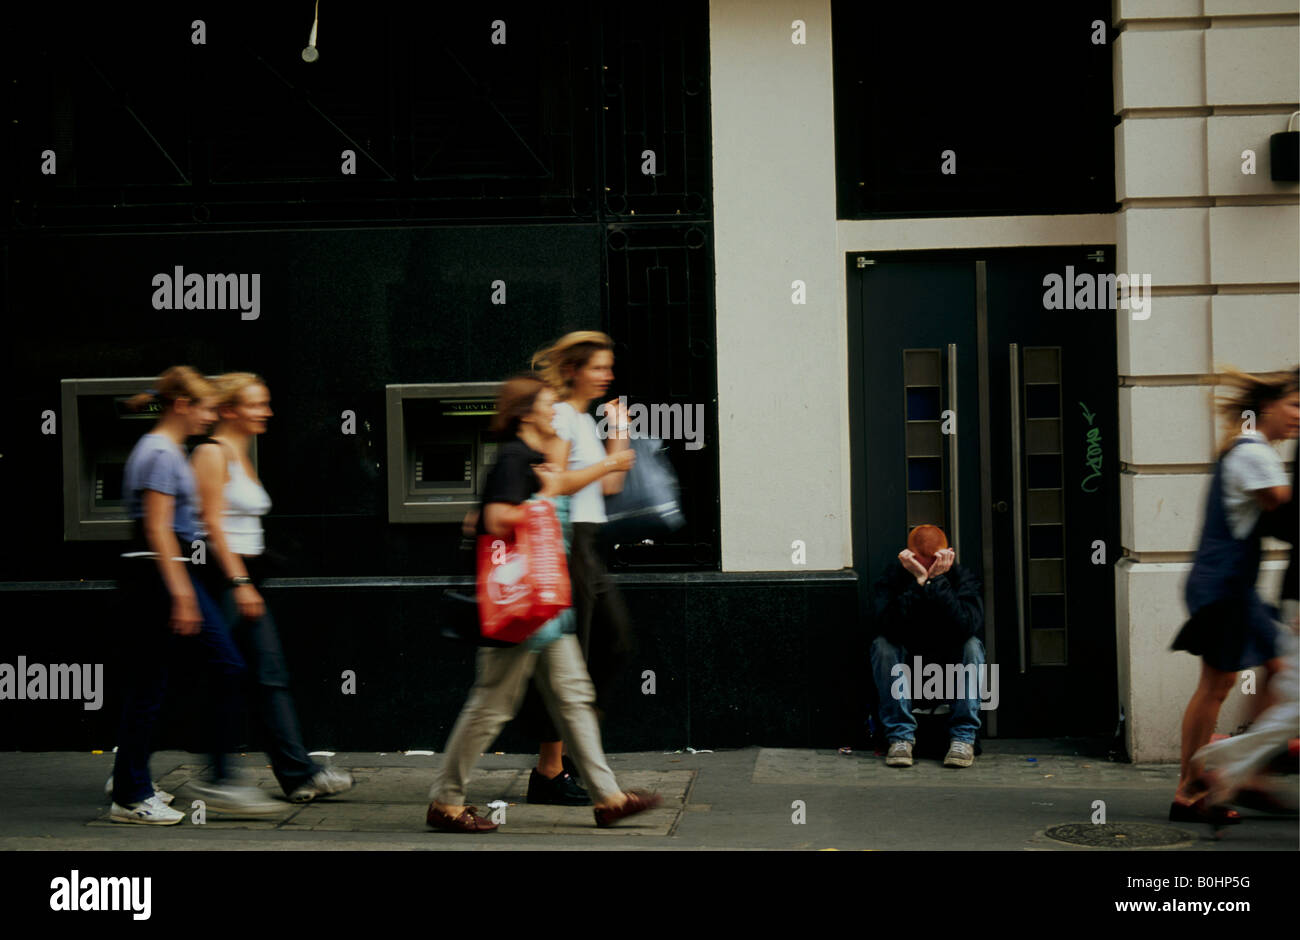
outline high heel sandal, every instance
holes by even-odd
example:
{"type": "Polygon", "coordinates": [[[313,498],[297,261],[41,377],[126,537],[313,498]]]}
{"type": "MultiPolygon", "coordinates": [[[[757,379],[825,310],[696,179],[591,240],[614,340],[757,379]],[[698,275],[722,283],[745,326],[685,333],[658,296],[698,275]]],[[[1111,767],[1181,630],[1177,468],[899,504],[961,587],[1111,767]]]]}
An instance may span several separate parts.
{"type": "Polygon", "coordinates": [[[1169,818],[1173,822],[1184,822],[1205,823],[1217,829],[1242,822],[1241,814],[1222,803],[1211,803],[1210,799],[1215,781],[1209,774],[1202,773],[1190,782],[1193,790],[1200,794],[1194,802],[1186,804],[1175,801],[1171,802],[1169,818]]]}
{"type": "Polygon", "coordinates": [[[1241,823],[1242,819],[1239,813],[1223,805],[1206,805],[1203,798],[1191,804],[1185,804],[1174,801],[1170,804],[1169,818],[1170,822],[1181,822],[1204,823],[1217,828],[1241,823]]]}

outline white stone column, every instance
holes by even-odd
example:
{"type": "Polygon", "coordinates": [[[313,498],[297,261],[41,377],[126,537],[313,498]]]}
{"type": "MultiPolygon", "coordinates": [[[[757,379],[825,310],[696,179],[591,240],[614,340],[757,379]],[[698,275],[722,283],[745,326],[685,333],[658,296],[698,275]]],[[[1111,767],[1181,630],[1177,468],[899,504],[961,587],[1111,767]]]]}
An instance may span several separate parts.
{"type": "MultiPolygon", "coordinates": [[[[1138,761],[1178,760],[1182,713],[1199,677],[1200,660],[1167,648],[1188,614],[1181,593],[1199,537],[1218,435],[1210,380],[1219,366],[1261,371],[1295,366],[1300,359],[1300,214],[1295,183],[1272,183],[1268,163],[1268,135],[1285,129],[1289,112],[1296,110],[1300,77],[1298,0],[1115,0],[1115,109],[1122,119],[1115,138],[1117,198],[1122,207],[1117,225],[1118,271],[1151,274],[1155,296],[1149,320],[1134,320],[1126,310],[1118,313],[1121,445],[1122,539],[1129,556],[1117,566],[1118,675],[1127,715],[1130,753],[1138,761]],[[1242,172],[1245,150],[1255,151],[1255,174],[1242,172]]],[[[1284,562],[1275,558],[1264,562],[1258,589],[1274,600],[1284,562]]],[[[1231,731],[1244,717],[1248,703],[1235,693],[1225,705],[1218,730],[1231,731]]],[[[1295,446],[1288,443],[1281,452],[1291,459],[1295,446]]]]}
{"type": "Polygon", "coordinates": [[[722,566],[725,571],[839,569],[850,565],[851,543],[848,503],[847,334],[837,245],[830,3],[826,0],[711,0],[710,23],[722,566]],[[806,564],[792,561],[796,540],[805,546],[806,564]],[[796,280],[803,285],[804,303],[795,303],[796,280]]]}

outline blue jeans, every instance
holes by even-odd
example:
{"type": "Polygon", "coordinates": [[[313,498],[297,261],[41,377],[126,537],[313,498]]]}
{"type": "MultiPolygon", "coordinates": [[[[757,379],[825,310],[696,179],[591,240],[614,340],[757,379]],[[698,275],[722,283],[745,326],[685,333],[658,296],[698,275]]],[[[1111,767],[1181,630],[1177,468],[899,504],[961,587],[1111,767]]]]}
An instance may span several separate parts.
{"type": "Polygon", "coordinates": [[[251,662],[254,678],[257,684],[256,696],[261,720],[269,737],[266,750],[276,779],[287,796],[323,769],[309,757],[305,749],[296,710],[289,688],[289,673],[276,628],[268,606],[260,619],[248,620],[240,616],[231,590],[225,590],[222,599],[222,606],[227,624],[251,662]]]}
{"type": "Polygon", "coordinates": [[[149,767],[154,732],[165,695],[169,668],[180,656],[200,654],[212,682],[213,699],[207,705],[207,730],[211,752],[213,781],[220,783],[227,779],[227,753],[236,746],[240,713],[240,686],[247,667],[231,636],[228,623],[212,596],[190,566],[186,564],[203,622],[198,635],[185,637],[174,634],[169,627],[172,599],[152,559],[129,560],[120,585],[127,607],[126,630],[122,632],[129,685],[122,712],[114,770],[113,800],[124,806],[153,796],[152,777],[149,767]]]}
{"type": "MultiPolygon", "coordinates": [[[[884,636],[875,638],[870,650],[871,665],[879,700],[878,713],[888,739],[914,742],[917,724],[911,710],[915,690],[924,689],[923,676],[911,675],[911,685],[902,670],[894,671],[895,665],[904,664],[912,671],[915,663],[906,648],[890,643],[884,636]]],[[[981,724],[979,685],[963,681],[963,696],[952,699],[926,700],[926,706],[936,705],[947,700],[952,710],[948,725],[950,738],[973,744],[981,724]]],[[[986,657],[982,642],[973,636],[964,645],[961,652],[962,667],[974,666],[977,681],[986,657]]],[[[948,663],[941,663],[945,677],[948,673],[948,663]]],[[[923,670],[930,663],[922,661],[923,670]]],[[[963,678],[971,673],[966,668],[963,678]]]]}

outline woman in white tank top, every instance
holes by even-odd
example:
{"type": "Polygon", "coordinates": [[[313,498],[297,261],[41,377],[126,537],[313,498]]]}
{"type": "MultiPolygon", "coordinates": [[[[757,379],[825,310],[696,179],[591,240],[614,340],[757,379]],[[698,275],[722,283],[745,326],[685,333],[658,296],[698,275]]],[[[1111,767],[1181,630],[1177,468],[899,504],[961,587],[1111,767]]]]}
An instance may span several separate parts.
{"type": "MultiPolygon", "coordinates": [[[[196,447],[191,458],[200,491],[210,546],[220,561],[219,571],[225,573],[225,583],[212,586],[222,595],[235,639],[246,649],[258,683],[260,714],[270,738],[268,753],[276,779],[292,802],[304,802],[350,789],[354,784],[352,774],[314,763],[305,750],[296,711],[288,689],[288,675],[276,628],[258,588],[266,572],[262,560],[266,550],[261,520],[272,504],[248,457],[252,438],[265,432],[268,419],[272,416],[269,391],[261,378],[250,373],[230,373],[217,380],[220,420],[210,437],[196,447]]],[[[208,565],[210,573],[219,567],[208,565]]]]}
{"type": "MultiPolygon", "coordinates": [[[[600,526],[606,521],[604,496],[619,492],[636,458],[626,434],[627,415],[616,400],[607,404],[612,431],[608,440],[601,440],[595,421],[587,412],[593,401],[604,398],[613,380],[613,343],[608,335],[594,331],[571,332],[533,358],[533,365],[557,395],[553,422],[556,433],[547,461],[564,470],[557,475],[557,493],[569,495],[573,537],[569,560],[577,636],[595,690],[597,714],[603,716],[609,704],[632,643],[630,618],[620,593],[606,570],[597,545],[600,526]]],[[[572,774],[574,769],[562,761],[561,740],[535,690],[530,688],[521,711],[526,723],[538,730],[540,742],[538,772],[549,779],[562,770],[572,774]]],[[[563,793],[555,792],[553,801],[533,794],[530,786],[529,802],[567,802],[563,793]]]]}

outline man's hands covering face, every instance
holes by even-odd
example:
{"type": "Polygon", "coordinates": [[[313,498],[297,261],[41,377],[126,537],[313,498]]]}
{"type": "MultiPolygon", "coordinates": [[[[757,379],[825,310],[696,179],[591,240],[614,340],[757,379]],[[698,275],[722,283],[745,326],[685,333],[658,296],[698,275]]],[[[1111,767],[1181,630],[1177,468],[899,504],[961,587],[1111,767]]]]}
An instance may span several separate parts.
{"type": "Polygon", "coordinates": [[[955,561],[955,551],[951,549],[941,549],[936,554],[935,560],[928,572],[928,579],[931,579],[947,572],[951,569],[955,561]]]}
{"type": "Polygon", "coordinates": [[[901,563],[907,571],[915,577],[918,584],[924,584],[929,580],[950,570],[955,561],[955,552],[951,549],[942,549],[937,552],[933,562],[928,569],[912,551],[904,549],[898,556],[901,563]]]}

